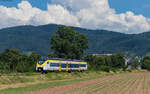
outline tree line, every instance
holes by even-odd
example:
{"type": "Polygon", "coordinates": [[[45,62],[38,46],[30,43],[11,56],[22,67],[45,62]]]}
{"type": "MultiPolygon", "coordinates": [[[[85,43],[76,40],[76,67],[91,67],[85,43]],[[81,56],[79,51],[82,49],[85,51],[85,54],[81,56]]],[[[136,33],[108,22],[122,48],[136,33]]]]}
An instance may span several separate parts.
{"type": "Polygon", "coordinates": [[[91,70],[100,70],[109,72],[111,70],[115,71],[117,69],[123,68],[122,69],[126,68],[124,55],[120,53],[115,54],[110,56],[99,56],[101,55],[98,56],[88,55],[85,57],[85,61],[89,62],[88,63],[88,68],[91,70]]]}
{"type": "Polygon", "coordinates": [[[31,72],[35,71],[36,62],[37,62],[40,57],[40,54],[39,54],[35,52],[33,52],[30,54],[29,55],[20,53],[20,51],[16,49],[8,49],[6,50],[2,53],[0,55],[0,73],[4,73],[9,72],[7,73],[12,72],[31,72]]]}

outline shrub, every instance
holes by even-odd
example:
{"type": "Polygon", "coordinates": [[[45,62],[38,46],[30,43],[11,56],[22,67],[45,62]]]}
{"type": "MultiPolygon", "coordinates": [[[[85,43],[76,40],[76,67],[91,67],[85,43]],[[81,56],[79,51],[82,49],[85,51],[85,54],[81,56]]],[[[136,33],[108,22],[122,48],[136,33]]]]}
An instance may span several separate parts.
{"type": "Polygon", "coordinates": [[[142,63],[142,69],[145,69],[150,70],[150,60],[144,60],[142,63]]]}
{"type": "Polygon", "coordinates": [[[132,72],[132,70],[127,70],[128,72],[132,72]]]}
{"type": "Polygon", "coordinates": [[[112,73],[113,72],[116,72],[118,70],[115,68],[111,68],[112,73]]]}
{"type": "Polygon", "coordinates": [[[102,66],[101,65],[100,70],[106,72],[110,72],[111,68],[108,66],[102,66]]]}

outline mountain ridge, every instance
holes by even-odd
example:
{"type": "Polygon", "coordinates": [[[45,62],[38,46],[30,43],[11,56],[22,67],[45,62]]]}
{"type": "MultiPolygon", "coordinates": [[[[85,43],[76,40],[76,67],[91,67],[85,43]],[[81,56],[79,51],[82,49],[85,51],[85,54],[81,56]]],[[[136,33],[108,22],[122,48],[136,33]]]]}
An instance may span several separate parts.
{"type": "MultiPolygon", "coordinates": [[[[72,27],[78,32],[86,34],[88,36],[90,47],[91,48],[86,51],[86,54],[99,53],[115,53],[120,52],[124,53],[128,55],[137,55],[142,56],[150,53],[150,32],[146,32],[138,34],[126,34],[112,31],[104,30],[96,30],[86,29],[78,27],[72,27]]],[[[36,51],[40,53],[41,55],[46,56],[50,51],[50,39],[53,33],[53,31],[57,29],[57,28],[62,25],[52,24],[48,24],[46,25],[34,26],[30,25],[22,26],[11,27],[2,29],[0,29],[0,52],[3,52],[5,49],[16,48],[20,50],[22,51],[20,52],[26,53],[32,51],[36,51]]]]}

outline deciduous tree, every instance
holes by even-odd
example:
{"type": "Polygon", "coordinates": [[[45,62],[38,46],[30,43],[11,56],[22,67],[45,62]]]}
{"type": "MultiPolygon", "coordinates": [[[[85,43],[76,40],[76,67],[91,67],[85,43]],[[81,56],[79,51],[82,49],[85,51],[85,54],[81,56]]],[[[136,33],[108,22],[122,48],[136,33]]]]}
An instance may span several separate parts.
{"type": "Polygon", "coordinates": [[[88,44],[88,40],[86,36],[86,35],[80,33],[75,31],[72,27],[70,27],[62,26],[58,28],[54,33],[51,39],[51,53],[49,54],[53,54],[48,56],[55,56],[60,58],[75,59],[80,59],[83,55],[85,50],[89,48],[88,44]]]}

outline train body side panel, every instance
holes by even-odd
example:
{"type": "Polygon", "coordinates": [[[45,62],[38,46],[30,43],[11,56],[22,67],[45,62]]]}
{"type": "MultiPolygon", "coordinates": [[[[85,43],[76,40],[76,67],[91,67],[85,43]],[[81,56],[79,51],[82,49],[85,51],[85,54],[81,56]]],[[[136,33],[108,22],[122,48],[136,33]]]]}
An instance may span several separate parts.
{"type": "Polygon", "coordinates": [[[80,62],[72,61],[68,61],[54,60],[48,60],[44,61],[44,63],[40,65],[40,64],[37,63],[36,70],[38,70],[38,68],[42,68],[44,72],[45,71],[80,71],[87,70],[87,63],[85,62],[80,62]]]}

